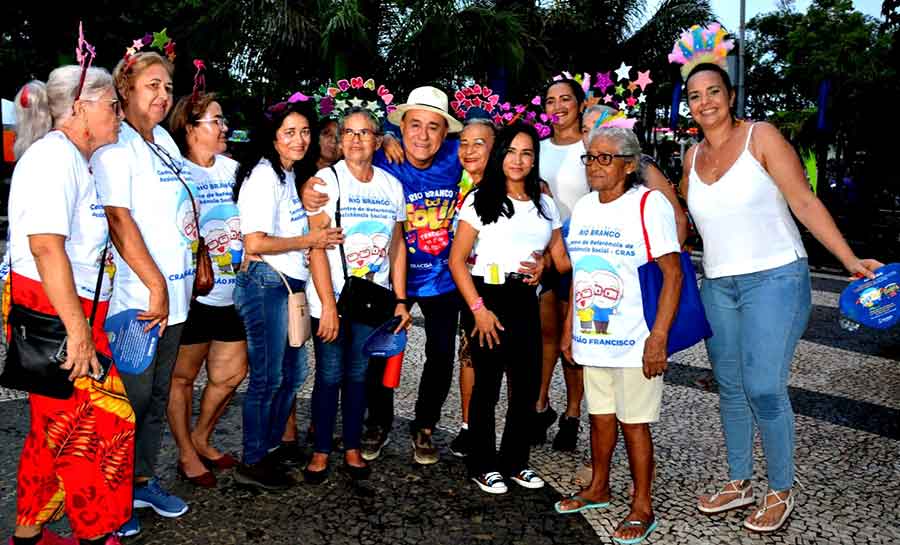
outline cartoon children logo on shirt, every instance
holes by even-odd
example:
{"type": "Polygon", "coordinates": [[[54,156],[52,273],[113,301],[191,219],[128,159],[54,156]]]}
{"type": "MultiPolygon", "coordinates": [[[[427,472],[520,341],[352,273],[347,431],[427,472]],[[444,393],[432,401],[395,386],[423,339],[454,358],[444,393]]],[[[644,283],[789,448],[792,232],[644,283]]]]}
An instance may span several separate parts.
{"type": "Polygon", "coordinates": [[[348,269],[350,275],[373,280],[374,276],[383,267],[388,251],[388,245],[390,238],[390,233],[385,225],[376,221],[363,221],[350,228],[347,232],[344,246],[348,269]]]}
{"type": "Polygon", "coordinates": [[[576,311],[578,315],[580,332],[591,335],[603,335],[608,334],[609,322],[611,317],[621,302],[623,293],[623,282],[612,265],[601,257],[593,255],[581,258],[576,264],[574,276],[576,311]]]}
{"type": "MultiPolygon", "coordinates": [[[[187,191],[182,187],[179,197],[176,213],[176,219],[177,225],[186,245],[190,245],[192,250],[196,250],[198,239],[197,226],[194,214],[194,209],[187,191]]],[[[196,195],[196,190],[190,182],[189,185],[192,194],[196,195]]],[[[195,202],[196,206],[199,207],[199,203],[195,202]]]]}
{"type": "Polygon", "coordinates": [[[233,257],[231,251],[236,248],[242,249],[242,244],[240,236],[240,221],[238,209],[232,204],[223,204],[214,207],[201,217],[201,223],[203,227],[205,241],[212,260],[219,271],[231,274],[233,257]]]}
{"type": "Polygon", "coordinates": [[[593,285],[589,273],[585,271],[578,271],[574,276],[574,292],[576,312],[579,322],[580,332],[588,334],[594,332],[593,323],[593,314],[594,316],[593,303],[594,294],[593,285]]]}

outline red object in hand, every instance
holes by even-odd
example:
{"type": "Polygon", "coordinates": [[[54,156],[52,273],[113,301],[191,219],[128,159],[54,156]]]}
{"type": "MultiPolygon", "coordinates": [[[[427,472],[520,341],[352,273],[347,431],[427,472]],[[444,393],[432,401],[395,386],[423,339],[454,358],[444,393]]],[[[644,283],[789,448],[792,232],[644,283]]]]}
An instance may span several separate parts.
{"type": "Polygon", "coordinates": [[[386,363],[383,378],[383,386],[390,388],[395,388],[399,385],[404,352],[401,352],[393,356],[388,357],[386,363]]]}

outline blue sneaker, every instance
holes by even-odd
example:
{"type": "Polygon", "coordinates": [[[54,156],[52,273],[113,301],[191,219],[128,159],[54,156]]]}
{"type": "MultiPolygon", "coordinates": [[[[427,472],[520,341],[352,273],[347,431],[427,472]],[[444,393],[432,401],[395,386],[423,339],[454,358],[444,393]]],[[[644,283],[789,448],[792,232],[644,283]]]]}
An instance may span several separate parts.
{"type": "Polygon", "coordinates": [[[122,526],[118,530],[114,532],[116,536],[123,537],[127,537],[134,536],[140,533],[141,529],[140,522],[136,515],[137,514],[132,514],[131,518],[122,526]]]}
{"type": "Polygon", "coordinates": [[[161,487],[158,478],[154,477],[144,485],[134,487],[133,499],[133,508],[140,508],[150,507],[158,514],[164,517],[171,518],[179,517],[188,511],[188,505],[181,499],[171,494],[161,487]]]}

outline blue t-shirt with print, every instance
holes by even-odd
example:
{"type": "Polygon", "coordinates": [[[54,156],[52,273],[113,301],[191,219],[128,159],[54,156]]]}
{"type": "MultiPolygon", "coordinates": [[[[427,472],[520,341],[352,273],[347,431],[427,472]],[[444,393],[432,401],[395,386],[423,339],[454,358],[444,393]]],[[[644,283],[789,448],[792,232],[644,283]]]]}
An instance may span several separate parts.
{"type": "Polygon", "coordinates": [[[406,161],[399,164],[389,164],[382,149],[377,152],[373,163],[398,178],[403,187],[406,206],[405,234],[408,256],[407,290],[410,297],[426,297],[448,293],[456,288],[449,269],[448,262],[453,233],[452,223],[456,210],[456,205],[462,168],[458,159],[459,140],[447,140],[442,144],[431,165],[425,169],[418,169],[406,161]]]}

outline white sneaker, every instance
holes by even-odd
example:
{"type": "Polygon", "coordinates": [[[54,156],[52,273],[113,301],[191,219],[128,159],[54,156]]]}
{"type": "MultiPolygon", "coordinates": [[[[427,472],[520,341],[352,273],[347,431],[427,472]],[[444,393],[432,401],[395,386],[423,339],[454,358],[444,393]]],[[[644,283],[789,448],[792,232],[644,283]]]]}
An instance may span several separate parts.
{"type": "Polygon", "coordinates": [[[471,478],[484,492],[491,494],[505,494],[508,490],[507,486],[505,483],[502,476],[499,472],[490,472],[471,478]]]}
{"type": "Polygon", "coordinates": [[[519,485],[526,488],[533,489],[538,489],[544,487],[545,481],[540,477],[531,469],[525,469],[510,478],[519,485]]]}

